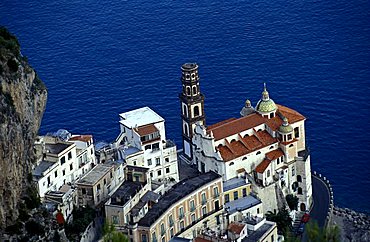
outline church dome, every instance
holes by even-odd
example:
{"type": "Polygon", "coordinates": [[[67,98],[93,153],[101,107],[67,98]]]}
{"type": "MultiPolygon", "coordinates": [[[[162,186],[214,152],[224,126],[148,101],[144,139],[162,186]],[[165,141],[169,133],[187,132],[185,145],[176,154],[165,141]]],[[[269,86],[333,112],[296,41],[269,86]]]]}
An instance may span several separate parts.
{"type": "Polygon", "coordinates": [[[283,123],[279,128],[279,132],[284,133],[291,133],[293,130],[292,126],[289,123],[287,118],[285,117],[284,116],[283,123]]]}
{"type": "Polygon", "coordinates": [[[257,103],[256,109],[258,112],[265,113],[269,113],[277,110],[277,107],[275,103],[272,99],[269,98],[269,94],[266,88],[266,86],[264,83],[264,91],[262,92],[262,96],[261,100],[257,103]]]}

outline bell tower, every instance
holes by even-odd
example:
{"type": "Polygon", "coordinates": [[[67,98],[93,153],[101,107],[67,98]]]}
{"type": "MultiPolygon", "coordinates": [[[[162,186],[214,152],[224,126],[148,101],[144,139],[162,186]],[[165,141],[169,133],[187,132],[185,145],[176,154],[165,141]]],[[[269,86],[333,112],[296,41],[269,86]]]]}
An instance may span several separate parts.
{"type": "Polygon", "coordinates": [[[203,125],[205,125],[204,102],[204,95],[200,91],[199,81],[198,66],[196,63],[186,63],[181,66],[182,75],[181,79],[182,83],[182,93],[179,94],[181,105],[182,131],[183,145],[183,152],[186,158],[192,161],[193,157],[193,152],[192,139],[195,127],[195,123],[199,122],[203,125]]]}

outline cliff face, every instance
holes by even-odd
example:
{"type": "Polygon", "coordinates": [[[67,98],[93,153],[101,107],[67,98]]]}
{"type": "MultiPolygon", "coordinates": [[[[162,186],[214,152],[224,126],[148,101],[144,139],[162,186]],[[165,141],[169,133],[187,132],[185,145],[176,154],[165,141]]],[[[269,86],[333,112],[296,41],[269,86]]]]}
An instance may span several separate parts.
{"type": "Polygon", "coordinates": [[[8,32],[5,28],[0,27],[0,229],[13,224],[17,220],[19,205],[26,196],[31,186],[30,182],[32,178],[30,175],[32,163],[34,162],[34,155],[33,144],[39,128],[46,103],[47,95],[46,88],[35,72],[28,64],[26,58],[21,56],[19,44],[15,37],[8,32]]]}

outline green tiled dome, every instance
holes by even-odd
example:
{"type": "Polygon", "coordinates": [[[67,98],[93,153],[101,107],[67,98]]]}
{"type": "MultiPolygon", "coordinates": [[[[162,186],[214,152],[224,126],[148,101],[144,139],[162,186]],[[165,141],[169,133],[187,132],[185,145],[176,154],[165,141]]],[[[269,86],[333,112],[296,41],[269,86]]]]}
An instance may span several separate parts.
{"type": "Polygon", "coordinates": [[[285,117],[284,116],[283,123],[279,128],[279,132],[284,133],[289,133],[293,131],[293,130],[292,126],[288,123],[288,119],[285,117]]]}
{"type": "Polygon", "coordinates": [[[257,111],[266,113],[274,111],[278,108],[277,107],[275,103],[272,99],[267,99],[269,100],[260,100],[257,105],[256,109],[257,111]]]}
{"type": "Polygon", "coordinates": [[[264,84],[264,91],[262,92],[262,96],[261,100],[257,103],[256,109],[258,112],[267,113],[272,112],[277,110],[277,107],[275,103],[272,99],[269,98],[269,94],[266,88],[266,84],[264,84]]]}

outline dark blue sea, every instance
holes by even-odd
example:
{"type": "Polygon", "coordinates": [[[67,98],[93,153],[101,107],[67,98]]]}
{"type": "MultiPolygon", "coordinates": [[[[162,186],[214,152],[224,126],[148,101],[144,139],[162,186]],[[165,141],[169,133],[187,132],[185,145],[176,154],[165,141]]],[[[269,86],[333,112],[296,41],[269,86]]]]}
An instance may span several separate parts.
{"type": "Polygon", "coordinates": [[[230,117],[237,117],[247,97],[255,104],[261,96],[263,82],[267,83],[271,98],[276,102],[296,109],[307,117],[306,128],[307,140],[312,152],[311,158],[313,170],[324,173],[332,182],[337,205],[370,213],[370,7],[369,0],[335,0],[302,1],[284,0],[176,1],[168,0],[154,1],[114,0],[110,1],[76,0],[65,0],[55,1],[1,0],[0,5],[0,23],[17,35],[22,46],[22,50],[47,86],[49,94],[47,106],[40,132],[42,134],[63,128],[75,133],[93,134],[96,141],[111,141],[119,134],[118,113],[148,105],[166,119],[167,136],[181,146],[180,106],[177,94],[181,91],[180,68],[184,62],[196,62],[200,65],[201,89],[206,96],[205,109],[208,125],[230,117]]]}

